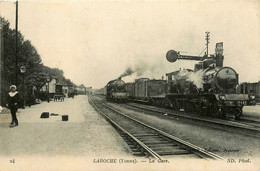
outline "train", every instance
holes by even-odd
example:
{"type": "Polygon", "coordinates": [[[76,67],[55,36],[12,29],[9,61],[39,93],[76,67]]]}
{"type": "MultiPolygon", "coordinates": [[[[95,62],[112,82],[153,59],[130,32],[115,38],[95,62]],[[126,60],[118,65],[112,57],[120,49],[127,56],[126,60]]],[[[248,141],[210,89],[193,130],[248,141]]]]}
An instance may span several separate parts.
{"type": "Polygon", "coordinates": [[[113,99],[113,101],[122,101],[126,102],[129,100],[144,102],[154,105],[167,107],[176,110],[183,110],[189,113],[197,113],[205,115],[210,115],[217,116],[224,119],[228,115],[234,115],[235,119],[241,118],[243,114],[243,106],[256,105],[255,94],[252,92],[245,94],[237,94],[236,89],[239,83],[239,74],[232,68],[227,66],[223,67],[223,62],[224,58],[223,53],[223,43],[216,43],[216,51],[215,55],[201,57],[195,56],[186,56],[180,55],[180,53],[173,50],[169,50],[166,55],[167,60],[170,62],[174,62],[177,60],[196,60],[201,62],[195,64],[194,70],[188,69],[180,69],[170,73],[166,73],[166,80],[158,79],[140,78],[131,83],[126,83],[121,80],[121,78],[109,82],[106,87],[107,93],[107,99],[113,99]]]}
{"type": "Polygon", "coordinates": [[[223,62],[224,58],[223,53],[223,42],[221,42],[216,44],[215,55],[201,57],[191,56],[181,56],[178,52],[171,50],[167,52],[166,57],[169,62],[174,62],[178,59],[191,60],[199,60],[199,63],[195,64],[194,71],[190,70],[181,70],[177,71],[167,74],[167,90],[165,98],[167,105],[177,110],[181,108],[188,112],[194,112],[203,114],[208,115],[206,114],[215,115],[224,118],[229,114],[234,115],[236,119],[242,118],[243,112],[243,107],[256,104],[255,96],[253,92],[246,94],[237,94],[236,89],[239,83],[239,77],[237,72],[233,68],[229,67],[223,67],[223,62]]]}
{"type": "Polygon", "coordinates": [[[128,96],[130,100],[134,100],[136,101],[148,103],[158,105],[160,100],[158,99],[162,99],[166,97],[165,96],[166,80],[161,80],[145,78],[138,78],[140,79],[136,79],[134,83],[126,83],[126,85],[125,86],[128,93],[128,96]]]}
{"type": "Polygon", "coordinates": [[[106,95],[106,99],[110,101],[117,102],[127,102],[128,100],[128,94],[125,87],[125,82],[119,77],[118,79],[112,80],[108,82],[104,89],[104,94],[106,95]]]}

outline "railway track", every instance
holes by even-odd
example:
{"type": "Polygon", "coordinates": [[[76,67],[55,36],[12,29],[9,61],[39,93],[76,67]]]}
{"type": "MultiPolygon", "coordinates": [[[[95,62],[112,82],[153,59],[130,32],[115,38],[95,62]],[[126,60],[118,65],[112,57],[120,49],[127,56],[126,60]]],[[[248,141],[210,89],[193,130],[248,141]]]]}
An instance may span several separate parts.
{"type": "Polygon", "coordinates": [[[244,118],[242,118],[238,121],[237,122],[245,124],[249,124],[253,126],[258,127],[260,128],[260,122],[255,120],[244,118]]]}
{"type": "Polygon", "coordinates": [[[129,107],[140,109],[138,110],[143,110],[163,115],[166,115],[174,119],[176,118],[181,119],[192,121],[192,123],[200,123],[202,122],[208,126],[224,130],[231,131],[237,133],[255,137],[260,137],[260,122],[252,120],[244,119],[239,120],[241,121],[224,120],[213,118],[200,117],[196,116],[187,115],[183,113],[178,112],[174,112],[167,109],[157,108],[153,106],[150,106],[138,104],[129,103],[124,105],[129,106],[131,106],[129,107]]]}
{"type": "Polygon", "coordinates": [[[141,156],[145,156],[155,158],[159,160],[164,160],[164,157],[173,157],[196,158],[210,159],[219,160],[223,158],[215,154],[204,149],[189,143],[167,133],[155,128],[145,124],[135,119],[130,117],[123,113],[109,106],[97,99],[92,99],[93,97],[89,97],[90,104],[109,122],[113,125],[127,143],[131,149],[134,155],[141,156]]]}

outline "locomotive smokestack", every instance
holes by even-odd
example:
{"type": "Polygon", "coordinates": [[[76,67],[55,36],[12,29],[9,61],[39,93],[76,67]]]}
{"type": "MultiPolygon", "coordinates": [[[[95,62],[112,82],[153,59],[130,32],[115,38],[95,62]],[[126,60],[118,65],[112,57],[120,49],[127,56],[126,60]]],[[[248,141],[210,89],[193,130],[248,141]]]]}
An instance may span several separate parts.
{"type": "Polygon", "coordinates": [[[224,57],[223,55],[217,55],[216,58],[216,67],[223,67],[223,63],[224,57]]]}
{"type": "Polygon", "coordinates": [[[123,77],[130,75],[134,72],[129,66],[124,73],[120,75],[121,76],[117,79],[121,79],[123,77]]]}

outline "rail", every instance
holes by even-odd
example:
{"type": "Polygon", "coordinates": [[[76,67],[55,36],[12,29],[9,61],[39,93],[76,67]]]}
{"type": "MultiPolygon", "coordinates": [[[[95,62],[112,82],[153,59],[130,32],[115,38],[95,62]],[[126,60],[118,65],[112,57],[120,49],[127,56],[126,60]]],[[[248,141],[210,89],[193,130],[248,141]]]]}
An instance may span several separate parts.
{"type": "MultiPolygon", "coordinates": [[[[115,113],[119,114],[124,117],[140,125],[141,125],[147,129],[148,129],[152,130],[158,134],[158,136],[162,136],[172,141],[173,141],[183,148],[202,158],[209,159],[219,160],[223,159],[223,158],[215,154],[197,146],[185,141],[178,138],[174,136],[160,130],[144,123],[137,120],[131,117],[130,117],[123,113],[117,110],[112,107],[105,104],[98,100],[95,100],[98,102],[108,109],[114,112],[115,113]]],[[[148,152],[149,152],[150,155],[156,158],[163,158],[139,139],[135,136],[131,134],[121,127],[116,123],[109,118],[109,122],[113,123],[113,125],[115,125],[122,130],[123,130],[123,132],[129,136],[134,140],[148,152]]],[[[106,114],[96,107],[96,105],[94,105],[96,109],[100,112],[107,118],[106,114]]],[[[92,100],[91,98],[92,103],[94,104],[92,100]]]]}

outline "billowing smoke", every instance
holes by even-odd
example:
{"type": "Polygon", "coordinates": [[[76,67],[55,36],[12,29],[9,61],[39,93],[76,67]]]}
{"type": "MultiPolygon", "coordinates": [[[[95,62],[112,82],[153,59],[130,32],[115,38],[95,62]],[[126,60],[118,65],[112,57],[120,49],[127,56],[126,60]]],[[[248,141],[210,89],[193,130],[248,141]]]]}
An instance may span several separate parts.
{"type": "Polygon", "coordinates": [[[186,79],[186,80],[191,82],[198,88],[203,88],[203,71],[201,70],[195,71],[197,72],[189,72],[189,71],[185,69],[181,69],[178,75],[176,76],[178,77],[175,77],[176,80],[181,79],[186,79]]]}
{"type": "Polygon", "coordinates": [[[163,67],[161,62],[160,64],[159,62],[155,64],[148,64],[143,61],[137,61],[139,62],[132,66],[128,66],[123,74],[121,74],[121,78],[123,77],[132,75],[134,72],[133,78],[138,78],[143,76],[148,77],[152,77],[159,73],[165,74],[162,70],[163,67]]]}
{"type": "Polygon", "coordinates": [[[139,63],[134,66],[135,67],[128,66],[124,72],[124,74],[123,72],[120,76],[122,79],[123,77],[133,75],[131,74],[136,73],[136,77],[137,75],[138,77],[143,75],[145,71],[146,72],[148,69],[148,68],[146,64],[142,62],[139,62],[139,63]]]}
{"type": "Polygon", "coordinates": [[[130,75],[134,72],[131,67],[128,67],[123,74],[120,75],[121,79],[122,78],[126,76],[130,75]]]}
{"type": "MultiPolygon", "coordinates": [[[[151,65],[147,64],[142,61],[139,61],[136,65],[127,67],[124,73],[120,76],[121,78],[127,76],[133,75],[133,79],[138,78],[142,76],[145,76],[149,78],[153,78],[157,73],[161,73],[163,69],[163,64],[161,63],[157,63],[153,65],[151,65]]],[[[185,80],[190,82],[194,84],[197,88],[203,88],[203,71],[201,70],[195,71],[197,72],[190,71],[186,69],[181,69],[180,71],[173,79],[177,80],[176,81],[185,79],[185,80]]]]}
{"type": "Polygon", "coordinates": [[[148,65],[143,62],[140,62],[134,66],[134,71],[135,71],[137,76],[139,77],[143,75],[145,72],[149,71],[149,69],[148,65]]]}

